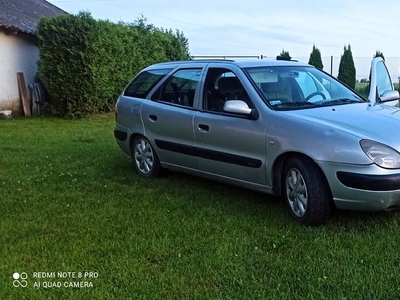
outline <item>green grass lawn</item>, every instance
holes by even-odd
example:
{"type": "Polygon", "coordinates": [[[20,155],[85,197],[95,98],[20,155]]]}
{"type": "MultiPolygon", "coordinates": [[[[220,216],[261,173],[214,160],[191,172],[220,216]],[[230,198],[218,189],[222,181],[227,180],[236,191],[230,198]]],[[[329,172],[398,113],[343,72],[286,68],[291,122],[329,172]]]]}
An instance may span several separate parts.
{"type": "Polygon", "coordinates": [[[46,118],[10,120],[0,120],[0,243],[1,247],[0,280],[0,299],[400,299],[400,212],[376,213],[337,212],[329,224],[321,227],[308,227],[300,225],[290,218],[283,201],[258,193],[181,174],[171,173],[160,179],[144,179],[134,172],[130,158],[124,155],[117,146],[113,137],[114,120],[112,114],[75,121],[46,118]],[[77,272],[97,272],[98,278],[33,278],[36,272],[77,272]],[[28,287],[13,287],[13,272],[27,273],[28,287]],[[93,288],[65,287],[69,283],[90,282],[93,288]],[[36,283],[42,284],[39,288],[32,286],[36,283]],[[54,287],[59,281],[62,287],[54,287]]]}

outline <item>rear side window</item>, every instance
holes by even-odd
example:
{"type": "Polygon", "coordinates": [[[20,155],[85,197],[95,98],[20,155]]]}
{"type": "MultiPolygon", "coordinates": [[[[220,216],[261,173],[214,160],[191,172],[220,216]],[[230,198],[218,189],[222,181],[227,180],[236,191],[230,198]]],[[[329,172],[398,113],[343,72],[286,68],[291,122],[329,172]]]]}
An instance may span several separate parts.
{"type": "Polygon", "coordinates": [[[165,82],[152,96],[152,100],[167,102],[190,107],[193,107],[194,101],[195,91],[198,84],[200,80],[201,69],[183,69],[179,70],[169,77],[165,82]]]}
{"type": "Polygon", "coordinates": [[[161,69],[145,71],[142,72],[137,76],[132,81],[125,90],[124,95],[126,96],[140,98],[145,98],[155,85],[167,74],[173,69],[170,68],[168,69],[161,69]]]}

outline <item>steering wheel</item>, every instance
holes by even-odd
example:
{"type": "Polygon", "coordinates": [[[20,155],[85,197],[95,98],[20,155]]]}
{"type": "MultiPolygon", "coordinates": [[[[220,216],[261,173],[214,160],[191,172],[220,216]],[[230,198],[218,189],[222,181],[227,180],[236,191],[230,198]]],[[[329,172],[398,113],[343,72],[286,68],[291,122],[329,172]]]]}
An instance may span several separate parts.
{"type": "Polygon", "coordinates": [[[315,91],[317,92],[314,92],[307,96],[304,101],[307,102],[312,98],[318,95],[322,96],[323,100],[326,100],[326,98],[325,94],[319,91],[315,91]]]}

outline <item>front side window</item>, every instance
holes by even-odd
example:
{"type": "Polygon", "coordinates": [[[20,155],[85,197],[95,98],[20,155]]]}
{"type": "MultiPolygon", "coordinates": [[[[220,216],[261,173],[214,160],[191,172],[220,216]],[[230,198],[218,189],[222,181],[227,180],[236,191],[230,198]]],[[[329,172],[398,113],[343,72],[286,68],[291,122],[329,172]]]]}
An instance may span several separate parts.
{"type": "Polygon", "coordinates": [[[166,102],[184,106],[193,107],[195,94],[196,89],[199,82],[201,73],[201,69],[182,69],[184,70],[179,70],[172,75],[166,81],[152,96],[152,100],[166,102]]]}
{"type": "Polygon", "coordinates": [[[145,71],[141,72],[138,76],[135,77],[125,90],[124,93],[125,96],[140,98],[145,98],[154,86],[173,69],[159,69],[157,70],[153,70],[145,71]]]}
{"type": "Polygon", "coordinates": [[[208,69],[204,87],[203,98],[203,109],[208,111],[217,112],[224,112],[223,108],[226,101],[231,100],[240,100],[244,101],[251,107],[252,107],[247,93],[246,92],[244,87],[235,73],[228,69],[224,68],[212,68],[214,67],[208,69]]]}
{"type": "Polygon", "coordinates": [[[264,101],[274,109],[299,109],[324,106],[364,102],[364,100],[351,90],[332,77],[321,71],[315,68],[306,66],[277,66],[273,67],[267,67],[249,68],[245,70],[257,88],[264,101]]]}

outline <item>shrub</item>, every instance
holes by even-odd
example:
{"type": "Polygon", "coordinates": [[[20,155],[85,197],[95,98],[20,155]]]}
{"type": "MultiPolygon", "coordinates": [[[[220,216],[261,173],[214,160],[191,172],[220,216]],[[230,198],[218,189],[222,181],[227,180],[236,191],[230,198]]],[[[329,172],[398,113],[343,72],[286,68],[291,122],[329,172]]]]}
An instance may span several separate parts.
{"type": "Polygon", "coordinates": [[[278,60],[286,60],[290,61],[292,57],[290,55],[288,51],[286,51],[283,49],[281,53],[275,58],[278,60]]]}
{"type": "Polygon", "coordinates": [[[381,57],[384,61],[385,59],[385,58],[382,52],[378,50],[377,50],[374,56],[374,58],[379,57],[381,57]]]}
{"type": "Polygon", "coordinates": [[[308,64],[312,65],[321,70],[323,69],[323,65],[321,57],[321,53],[319,49],[314,45],[313,44],[313,49],[310,55],[309,62],[308,60],[308,64]]]}
{"type": "Polygon", "coordinates": [[[146,24],[145,19],[142,18],[131,24],[120,23],[116,24],[108,21],[93,19],[90,13],[82,12],[77,15],[66,15],[55,18],[42,18],[38,27],[38,36],[40,52],[40,59],[38,63],[40,76],[47,84],[52,112],[57,115],[67,117],[78,117],[112,110],[116,99],[123,88],[135,74],[149,64],[168,60],[187,59],[189,56],[187,40],[179,30],[175,33],[146,24]]]}
{"type": "Polygon", "coordinates": [[[350,45],[347,46],[349,47],[344,46],[344,52],[341,58],[339,66],[339,70],[338,79],[349,86],[350,87],[354,89],[355,88],[356,80],[356,71],[350,45]]]}

